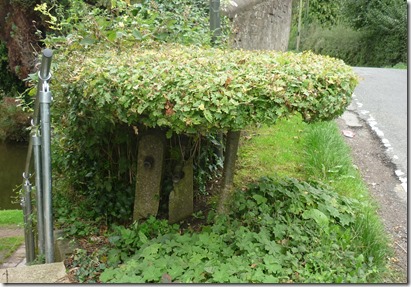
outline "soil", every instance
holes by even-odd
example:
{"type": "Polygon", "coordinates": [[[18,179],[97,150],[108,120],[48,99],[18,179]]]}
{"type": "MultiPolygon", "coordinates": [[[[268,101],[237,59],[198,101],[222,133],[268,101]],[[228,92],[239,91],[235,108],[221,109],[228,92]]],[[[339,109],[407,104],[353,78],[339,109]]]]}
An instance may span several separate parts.
{"type": "Polygon", "coordinates": [[[22,228],[18,227],[0,227],[0,237],[11,237],[24,236],[24,231],[22,228]]]}
{"type": "Polygon", "coordinates": [[[350,126],[341,118],[337,119],[337,123],[341,130],[348,130],[354,132],[354,137],[345,137],[346,143],[350,146],[354,164],[358,167],[361,174],[369,189],[371,195],[377,204],[379,213],[386,231],[391,238],[391,245],[394,251],[394,255],[390,260],[390,268],[394,270],[395,278],[387,279],[397,283],[408,283],[407,271],[408,267],[407,244],[407,195],[395,173],[396,168],[386,153],[385,148],[378,136],[374,133],[366,123],[357,117],[360,126],[350,126]]]}

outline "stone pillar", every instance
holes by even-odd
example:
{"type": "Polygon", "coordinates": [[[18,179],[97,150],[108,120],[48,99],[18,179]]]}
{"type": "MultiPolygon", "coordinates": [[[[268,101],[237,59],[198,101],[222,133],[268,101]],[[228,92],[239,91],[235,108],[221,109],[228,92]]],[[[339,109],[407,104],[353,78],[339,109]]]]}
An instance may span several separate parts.
{"type": "Polygon", "coordinates": [[[144,134],[139,141],[138,147],[137,166],[136,188],[134,205],[133,220],[137,220],[148,217],[151,215],[156,216],[158,211],[159,205],[161,187],[163,176],[163,172],[165,148],[165,134],[158,132],[144,134]]]}
{"type": "Polygon", "coordinates": [[[191,158],[185,162],[180,173],[178,170],[177,173],[173,177],[173,190],[170,194],[169,199],[169,223],[175,223],[190,216],[193,212],[193,158],[191,158]]]}

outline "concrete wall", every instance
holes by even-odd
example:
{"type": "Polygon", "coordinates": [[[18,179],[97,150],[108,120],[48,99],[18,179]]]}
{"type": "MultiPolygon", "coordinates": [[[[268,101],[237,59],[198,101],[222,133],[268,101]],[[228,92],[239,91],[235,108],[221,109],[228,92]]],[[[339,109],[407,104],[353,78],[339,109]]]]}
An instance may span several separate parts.
{"type": "Polygon", "coordinates": [[[287,50],[290,32],[291,20],[292,0],[231,0],[222,2],[222,11],[231,19],[234,26],[234,34],[232,39],[234,48],[239,48],[247,50],[278,50],[283,51],[287,50]]]}

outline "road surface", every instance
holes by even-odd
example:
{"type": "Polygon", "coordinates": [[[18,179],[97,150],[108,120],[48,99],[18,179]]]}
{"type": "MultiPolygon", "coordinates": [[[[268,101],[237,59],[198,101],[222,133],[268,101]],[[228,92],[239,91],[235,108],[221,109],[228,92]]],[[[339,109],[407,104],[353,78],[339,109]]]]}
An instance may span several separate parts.
{"type": "Polygon", "coordinates": [[[388,155],[396,167],[395,173],[403,184],[403,186],[406,190],[407,172],[407,93],[407,70],[376,68],[371,68],[355,67],[354,70],[360,77],[360,82],[354,92],[354,103],[357,109],[359,116],[366,121],[380,138],[385,147],[388,155]]]}

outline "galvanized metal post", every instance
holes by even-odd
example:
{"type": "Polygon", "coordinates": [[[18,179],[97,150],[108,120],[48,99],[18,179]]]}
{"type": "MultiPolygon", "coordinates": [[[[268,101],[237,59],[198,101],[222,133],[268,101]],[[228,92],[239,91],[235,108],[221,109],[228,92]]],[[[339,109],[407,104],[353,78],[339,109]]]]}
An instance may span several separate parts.
{"type": "Polygon", "coordinates": [[[41,177],[42,179],[41,164],[41,141],[37,131],[36,130],[32,137],[34,157],[35,181],[36,190],[37,216],[38,243],[39,254],[42,255],[45,253],[45,247],[44,240],[45,242],[44,221],[43,198],[43,193],[42,184],[41,177]]]}
{"type": "Polygon", "coordinates": [[[35,248],[33,228],[32,222],[31,193],[31,186],[29,180],[29,175],[24,173],[23,172],[24,184],[23,188],[24,192],[24,196],[22,198],[21,204],[23,209],[24,221],[25,240],[26,262],[29,263],[34,261],[35,257],[35,248]]]}
{"type": "Polygon", "coordinates": [[[210,29],[213,34],[212,35],[212,44],[216,43],[216,41],[221,35],[221,29],[220,10],[220,0],[210,0],[210,29]]]}
{"type": "Polygon", "coordinates": [[[38,100],[40,112],[41,128],[41,167],[42,172],[41,177],[41,181],[43,196],[44,239],[45,251],[45,259],[46,263],[50,263],[54,262],[53,214],[52,213],[52,187],[51,164],[51,137],[50,114],[51,92],[50,93],[48,82],[51,77],[50,69],[51,67],[51,60],[53,53],[50,49],[43,50],[43,54],[40,71],[39,70],[38,100]]]}
{"type": "Polygon", "coordinates": [[[23,176],[24,195],[21,202],[23,209],[25,224],[26,259],[28,263],[34,260],[35,252],[34,235],[32,226],[31,187],[29,179],[29,173],[32,153],[34,149],[36,180],[37,202],[37,209],[39,245],[40,254],[45,253],[46,263],[51,263],[54,261],[53,222],[52,214],[51,181],[51,164],[50,141],[50,110],[51,94],[49,90],[48,82],[51,77],[50,71],[52,54],[52,50],[46,48],[42,53],[43,55],[40,70],[38,74],[39,78],[32,122],[33,129],[29,144],[23,176]],[[41,140],[39,139],[38,128],[41,117],[41,123],[42,135],[41,140]],[[41,102],[41,116],[39,118],[40,103],[41,102]],[[40,145],[47,149],[40,149],[40,145]]]}
{"type": "Polygon", "coordinates": [[[50,92],[48,83],[44,81],[42,90],[39,94],[40,111],[41,133],[41,143],[42,147],[41,151],[42,171],[42,181],[44,205],[43,203],[44,211],[45,244],[45,255],[46,263],[50,263],[54,262],[54,251],[53,228],[52,205],[52,187],[51,164],[51,137],[50,114],[51,92],[50,92]]]}

